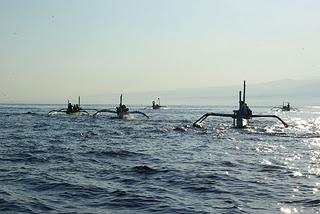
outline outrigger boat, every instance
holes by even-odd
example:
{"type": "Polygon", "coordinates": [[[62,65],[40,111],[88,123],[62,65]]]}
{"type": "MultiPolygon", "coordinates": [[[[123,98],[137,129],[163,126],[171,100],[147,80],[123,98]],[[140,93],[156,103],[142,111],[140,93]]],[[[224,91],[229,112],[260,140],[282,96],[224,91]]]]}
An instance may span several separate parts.
{"type": "Polygon", "coordinates": [[[297,108],[293,108],[288,101],[285,105],[285,102],[283,102],[282,106],[278,106],[271,108],[271,110],[275,110],[280,111],[278,110],[285,111],[291,111],[291,110],[295,111],[299,110],[297,108]]]}
{"type": "Polygon", "coordinates": [[[270,118],[275,118],[279,120],[285,127],[288,127],[288,124],[284,122],[281,118],[275,115],[254,115],[251,110],[248,106],[245,101],[246,86],[246,82],[244,80],[243,96],[243,100],[242,97],[242,93],[243,92],[239,91],[239,109],[233,111],[233,114],[216,113],[212,112],[211,113],[207,113],[202,116],[196,121],[193,124],[193,126],[198,128],[202,128],[202,123],[207,117],[212,116],[225,117],[229,117],[233,119],[233,126],[237,128],[245,128],[247,125],[249,120],[253,118],[261,117],[270,118]]]}
{"type": "Polygon", "coordinates": [[[86,111],[90,109],[85,110],[80,107],[80,95],[78,98],[78,104],[72,105],[69,101],[68,99],[68,103],[67,108],[63,108],[59,110],[52,110],[48,112],[48,114],[55,113],[64,113],[74,115],[78,115],[83,112],[84,113],[88,115],[90,114],[86,111]]]}
{"type": "Polygon", "coordinates": [[[95,116],[99,114],[104,112],[111,113],[115,113],[119,119],[123,119],[127,116],[131,114],[139,114],[145,116],[146,118],[150,118],[144,113],[139,111],[129,111],[129,108],[126,107],[126,105],[124,105],[122,101],[123,97],[121,93],[120,98],[120,102],[119,107],[116,107],[116,111],[115,111],[108,109],[104,109],[100,110],[93,114],[93,116],[95,116]]]}
{"type": "Polygon", "coordinates": [[[160,103],[160,98],[157,98],[157,104],[156,101],[152,101],[152,109],[159,109],[163,107],[164,107],[166,106],[161,106],[160,103]]]}

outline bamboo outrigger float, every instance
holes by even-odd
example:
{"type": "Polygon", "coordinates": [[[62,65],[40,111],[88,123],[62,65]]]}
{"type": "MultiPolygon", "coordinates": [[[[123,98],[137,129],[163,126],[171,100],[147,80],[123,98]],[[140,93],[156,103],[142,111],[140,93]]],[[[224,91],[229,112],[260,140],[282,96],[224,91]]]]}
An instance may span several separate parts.
{"type": "Polygon", "coordinates": [[[233,114],[215,113],[213,112],[207,113],[202,116],[196,121],[193,124],[193,126],[198,128],[202,128],[202,123],[207,117],[212,116],[225,117],[229,117],[233,119],[233,126],[237,128],[245,128],[247,125],[249,120],[253,118],[259,117],[270,118],[275,118],[279,120],[285,127],[288,127],[288,124],[284,122],[281,118],[275,115],[254,115],[251,110],[248,106],[245,101],[246,89],[246,83],[244,80],[243,96],[243,100],[242,97],[242,93],[243,92],[239,91],[239,109],[233,111],[233,114]]]}
{"type": "Polygon", "coordinates": [[[78,98],[78,104],[72,105],[69,101],[68,99],[68,103],[67,108],[63,108],[58,110],[52,110],[48,112],[48,114],[57,113],[65,113],[71,115],[78,115],[82,112],[88,115],[90,114],[86,111],[90,109],[87,109],[85,110],[80,107],[80,95],[78,98]]]}
{"type": "Polygon", "coordinates": [[[115,113],[119,119],[123,119],[127,116],[131,114],[139,114],[145,116],[146,118],[150,118],[144,113],[139,111],[129,111],[129,108],[126,107],[126,105],[124,105],[122,101],[123,97],[121,93],[120,98],[120,102],[119,107],[116,107],[116,111],[108,109],[104,109],[100,110],[93,114],[93,116],[95,116],[99,114],[104,112],[109,113],[115,113]]]}

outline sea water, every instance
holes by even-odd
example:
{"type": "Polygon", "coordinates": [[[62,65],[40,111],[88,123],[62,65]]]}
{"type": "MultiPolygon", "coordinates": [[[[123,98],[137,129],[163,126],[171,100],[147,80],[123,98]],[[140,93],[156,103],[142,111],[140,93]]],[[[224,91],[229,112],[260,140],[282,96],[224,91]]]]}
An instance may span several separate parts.
{"type": "MultiPolygon", "coordinates": [[[[253,113],[276,114],[288,123],[290,127],[286,128],[276,119],[254,118],[247,129],[237,129],[232,127],[232,119],[213,117],[206,120],[202,129],[193,128],[192,123],[204,113],[209,112],[232,113],[233,107],[224,106],[170,106],[164,109],[156,110],[135,106],[131,110],[141,110],[150,116],[149,120],[140,115],[133,115],[125,120],[115,119],[113,114],[106,113],[94,117],[86,115],[47,114],[49,110],[65,106],[35,105],[0,105],[0,213],[230,213],[320,213],[320,108],[309,106],[301,107],[295,112],[272,112],[269,107],[252,107],[253,113]]],[[[100,109],[105,106],[82,106],[100,109]]]]}

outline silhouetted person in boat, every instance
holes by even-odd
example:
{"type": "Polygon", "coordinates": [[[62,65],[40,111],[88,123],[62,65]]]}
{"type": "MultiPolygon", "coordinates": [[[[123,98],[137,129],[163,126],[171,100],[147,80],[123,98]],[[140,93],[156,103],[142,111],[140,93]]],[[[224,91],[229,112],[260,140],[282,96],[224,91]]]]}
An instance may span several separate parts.
{"type": "Polygon", "coordinates": [[[287,103],[287,105],[283,105],[282,110],[285,111],[290,111],[291,110],[290,103],[287,103]]]}
{"type": "Polygon", "coordinates": [[[69,102],[68,104],[67,111],[70,112],[72,111],[72,107],[73,108],[71,103],[69,102]]]}
{"type": "Polygon", "coordinates": [[[129,108],[126,107],[126,105],[122,105],[118,107],[116,107],[117,113],[124,112],[125,112],[125,113],[129,111],[129,108]]]}
{"type": "Polygon", "coordinates": [[[152,108],[155,109],[159,109],[163,106],[160,106],[160,100],[158,97],[158,103],[155,102],[157,101],[152,101],[152,108]]]}
{"type": "Polygon", "coordinates": [[[247,105],[247,104],[242,101],[240,103],[241,108],[240,106],[240,115],[244,116],[244,118],[250,118],[252,116],[252,112],[251,110],[247,105]]]}
{"type": "Polygon", "coordinates": [[[81,110],[80,109],[80,108],[78,104],[76,104],[75,107],[74,111],[76,112],[81,110]]]}

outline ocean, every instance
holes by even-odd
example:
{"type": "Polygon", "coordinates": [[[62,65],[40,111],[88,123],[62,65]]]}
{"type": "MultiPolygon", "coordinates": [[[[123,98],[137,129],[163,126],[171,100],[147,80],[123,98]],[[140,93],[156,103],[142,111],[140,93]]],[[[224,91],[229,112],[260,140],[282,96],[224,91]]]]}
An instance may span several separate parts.
{"type": "MultiPolygon", "coordinates": [[[[278,120],[258,118],[253,119],[247,129],[232,128],[232,119],[213,117],[206,120],[203,129],[193,128],[192,123],[206,112],[232,113],[233,106],[170,106],[159,110],[145,109],[141,106],[128,107],[146,113],[150,118],[148,119],[140,115],[133,115],[123,121],[106,112],[95,117],[85,115],[47,114],[49,110],[63,108],[63,105],[13,105],[1,104],[0,109],[0,213],[184,213],[320,213],[320,106],[301,106],[297,112],[272,112],[268,106],[251,107],[254,113],[275,113],[290,125],[286,129],[278,120]]],[[[106,108],[101,105],[83,105],[83,108],[106,108]]]]}

